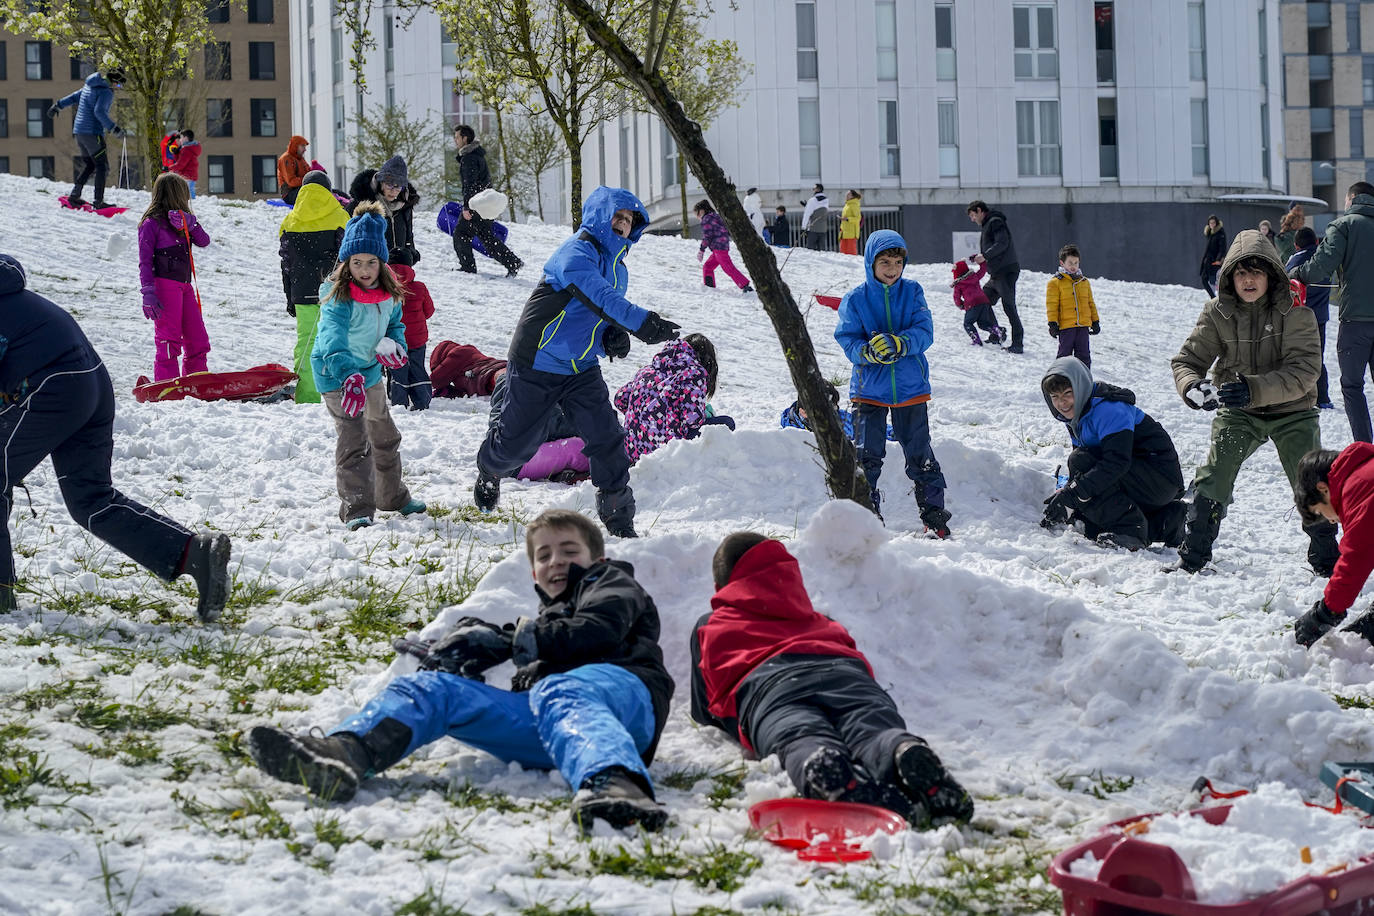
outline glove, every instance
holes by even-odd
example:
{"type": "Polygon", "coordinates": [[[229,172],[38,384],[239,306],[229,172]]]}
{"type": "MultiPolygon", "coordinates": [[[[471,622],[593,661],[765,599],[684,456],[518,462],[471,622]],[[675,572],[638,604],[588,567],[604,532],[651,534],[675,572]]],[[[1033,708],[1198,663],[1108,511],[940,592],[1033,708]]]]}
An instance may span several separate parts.
{"type": "Polygon", "coordinates": [[[472,617],[464,617],[459,620],[456,628],[434,642],[420,667],[432,670],[441,670],[466,677],[472,677],[511,658],[511,642],[512,630],[472,617]]]}
{"type": "Polygon", "coordinates": [[[180,231],[186,227],[186,214],[180,210],[172,210],[168,212],[168,220],[174,229],[180,231]]]}
{"type": "Polygon", "coordinates": [[[291,317],[296,317],[296,308],[294,303],[288,302],[286,306],[286,310],[287,314],[291,317]]]}
{"type": "Polygon", "coordinates": [[[648,344],[655,344],[677,339],[680,325],[661,318],[656,312],[650,311],[639,329],[633,333],[638,339],[648,344]]]}
{"type": "Polygon", "coordinates": [[[602,346],[609,360],[613,361],[618,358],[626,358],[630,351],[630,337],[628,333],[623,327],[613,324],[608,324],[606,329],[603,333],[602,346]]]}
{"type": "Polygon", "coordinates": [[[111,128],[110,133],[114,136],[118,137],[122,137],[125,133],[124,129],[118,125],[116,125],[111,128]]]}
{"type": "Polygon", "coordinates": [[[1099,335],[1101,330],[1099,321],[1093,321],[1089,330],[1089,335],[1099,335]]]}
{"type": "Polygon", "coordinates": [[[1049,528],[1068,523],[1072,512],[1080,503],[1075,483],[1072,482],[1054,493],[1044,501],[1045,508],[1040,527],[1049,528]]]}
{"type": "Polygon", "coordinates": [[[408,354],[395,340],[389,337],[383,337],[378,343],[375,350],[378,361],[384,366],[391,369],[398,369],[404,367],[408,361],[408,354]]]}
{"type": "Polygon", "coordinates": [[[1059,334],[1059,326],[1057,322],[1050,321],[1052,322],[1048,322],[1048,327],[1049,333],[1052,338],[1057,338],[1059,334]]]}
{"type": "Polygon", "coordinates": [[[361,373],[356,372],[346,378],[342,387],[341,408],[347,418],[355,418],[362,413],[366,403],[366,392],[365,379],[361,373]]]}
{"type": "Polygon", "coordinates": [[[158,318],[162,312],[163,306],[152,291],[143,293],[143,312],[146,318],[150,320],[154,320],[158,318]]]}
{"type": "Polygon", "coordinates": [[[870,340],[868,345],[882,364],[890,364],[905,355],[906,347],[905,342],[900,336],[886,333],[880,333],[873,336],[870,340]]]}
{"type": "Polygon", "coordinates": [[[534,618],[522,617],[517,620],[510,640],[512,648],[512,661],[519,667],[524,667],[538,660],[538,650],[534,618]]]}
{"type": "Polygon", "coordinates": [[[704,249],[699,249],[697,255],[697,261],[702,262],[704,254],[704,249]]]}
{"type": "Polygon", "coordinates": [[[1199,409],[1209,411],[1216,410],[1220,405],[1217,391],[1209,379],[1204,378],[1195,381],[1186,388],[1184,394],[1185,403],[1194,410],[1199,409]]]}
{"type": "Polygon", "coordinates": [[[1295,623],[1295,640],[1301,646],[1308,648],[1329,631],[1344,621],[1346,614],[1333,614],[1325,604],[1324,599],[1318,599],[1309,610],[1295,623]]]}
{"type": "Polygon", "coordinates": [[[731,432],[735,431],[736,427],[735,421],[729,415],[715,415],[703,421],[703,426],[708,425],[725,425],[731,432]]]}
{"type": "Polygon", "coordinates": [[[861,350],[861,359],[867,363],[872,364],[883,364],[883,361],[872,350],[871,344],[865,343],[861,350]]]}
{"type": "Polygon", "coordinates": [[[511,682],[510,690],[517,693],[528,691],[547,673],[545,663],[539,659],[529,664],[519,667],[513,676],[511,682]]]}
{"type": "Polygon", "coordinates": [[[51,119],[55,119],[58,115],[60,110],[58,105],[54,102],[47,110],[47,116],[51,119]]]}
{"type": "Polygon", "coordinates": [[[1225,383],[1218,388],[1217,396],[1221,405],[1230,408],[1243,408],[1251,402],[1251,395],[1248,383],[1241,376],[1237,381],[1225,383]]]}
{"type": "Polygon", "coordinates": [[[1344,627],[1344,631],[1357,633],[1368,641],[1374,644],[1374,608],[1372,608],[1361,617],[1344,627]]]}

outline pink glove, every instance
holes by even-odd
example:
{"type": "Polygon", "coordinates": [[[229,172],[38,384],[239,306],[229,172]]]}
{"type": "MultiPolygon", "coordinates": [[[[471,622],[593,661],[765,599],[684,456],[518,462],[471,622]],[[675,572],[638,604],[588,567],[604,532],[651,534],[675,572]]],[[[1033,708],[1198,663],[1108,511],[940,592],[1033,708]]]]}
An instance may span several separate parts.
{"type": "Polygon", "coordinates": [[[384,366],[391,369],[403,368],[408,362],[408,356],[405,350],[390,337],[385,337],[378,343],[375,351],[378,361],[384,366]]]}
{"type": "Polygon", "coordinates": [[[699,248],[697,256],[698,261],[700,262],[703,260],[704,250],[699,248]]]}
{"type": "Polygon", "coordinates": [[[183,211],[177,210],[172,210],[168,212],[168,219],[173,228],[179,231],[186,227],[186,215],[183,211]]]}
{"type": "Polygon", "coordinates": [[[345,415],[350,418],[356,418],[363,410],[366,404],[365,381],[363,375],[356,372],[345,379],[342,388],[342,396],[341,407],[345,415]]]}

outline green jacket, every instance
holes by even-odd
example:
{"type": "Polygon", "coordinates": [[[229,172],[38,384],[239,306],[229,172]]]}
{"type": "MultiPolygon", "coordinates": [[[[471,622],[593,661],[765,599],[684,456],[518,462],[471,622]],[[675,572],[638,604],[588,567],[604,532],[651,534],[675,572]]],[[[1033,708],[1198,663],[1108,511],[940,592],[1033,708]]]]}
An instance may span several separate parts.
{"type": "Polygon", "coordinates": [[[1243,411],[1258,416],[1275,416],[1316,407],[1316,384],[1321,368],[1321,349],[1316,320],[1310,309],[1295,306],[1276,248],[1256,230],[1245,230],[1236,235],[1219,271],[1217,294],[1203,309],[1194,328],[1171,363],[1177,390],[1181,396],[1193,382],[1209,375],[1216,386],[1243,378],[1250,388],[1251,402],[1243,411]],[[1269,265],[1270,283],[1267,294],[1254,303],[1246,304],[1236,296],[1232,277],[1239,260],[1258,255],[1269,265]]]}
{"type": "Polygon", "coordinates": [[[1329,224],[1324,237],[1313,257],[1289,272],[1290,276],[1306,283],[1309,277],[1318,278],[1332,277],[1338,281],[1338,319],[1342,321],[1374,321],[1374,197],[1362,194],[1356,196],[1348,210],[1329,224]]]}

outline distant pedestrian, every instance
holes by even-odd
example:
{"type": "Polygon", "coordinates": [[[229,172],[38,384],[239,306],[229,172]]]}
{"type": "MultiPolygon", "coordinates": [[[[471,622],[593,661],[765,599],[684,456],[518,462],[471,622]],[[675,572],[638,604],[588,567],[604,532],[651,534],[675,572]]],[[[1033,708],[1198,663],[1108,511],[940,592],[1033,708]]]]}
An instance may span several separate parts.
{"type": "Polygon", "coordinates": [[[852,189],[847,191],[840,222],[839,239],[839,248],[841,253],[858,256],[858,244],[861,228],[861,194],[857,191],[852,189]]]}
{"type": "Polygon", "coordinates": [[[1305,218],[1303,209],[1300,203],[1294,202],[1288,211],[1281,220],[1279,232],[1274,240],[1280,256],[1280,260],[1286,263],[1293,255],[1297,248],[1295,238],[1297,230],[1303,227],[1305,218]]]}
{"type": "Polygon", "coordinates": [[[48,110],[48,116],[54,118],[60,109],[77,105],[72,131],[81,153],[82,170],[76,175],[73,188],[68,197],[69,204],[74,208],[86,203],[81,197],[86,181],[94,175],[95,199],[92,205],[96,210],[110,206],[103,197],[108,169],[108,157],[104,135],[107,131],[117,137],[124,135],[124,130],[111,119],[109,112],[113,98],[113,90],[122,86],[125,76],[121,68],[113,67],[103,73],[94,73],[87,77],[83,88],[55,102],[48,110]]]}
{"type": "Polygon", "coordinates": [[[776,209],[776,215],[770,226],[771,244],[776,247],[787,248],[791,246],[791,229],[785,206],[779,205],[776,209]]]}
{"type": "Polygon", "coordinates": [[[191,200],[196,198],[196,184],[199,173],[199,163],[201,152],[201,146],[195,139],[194,131],[188,128],[184,128],[179,131],[180,146],[175,161],[170,171],[185,179],[189,187],[189,193],[191,200]]]}
{"type": "Polygon", "coordinates": [[[709,249],[710,255],[703,264],[703,284],[708,287],[716,287],[715,272],[718,267],[745,293],[753,292],[749,279],[734,264],[730,254],[730,235],[722,219],[708,200],[703,199],[694,206],[694,214],[701,222],[703,236],[699,247],[698,258],[700,262],[709,249]]]}
{"type": "Polygon", "coordinates": [[[747,190],[743,203],[746,214],[756,231],[762,236],[765,229],[765,218],[763,213],[761,200],[756,187],[752,187],[747,190]]]}
{"type": "MultiPolygon", "coordinates": [[[[1329,376],[1324,360],[1326,333],[1326,325],[1329,319],[1330,278],[1314,278],[1306,286],[1305,303],[1317,320],[1322,356],[1322,366],[1317,385],[1318,401],[1317,406],[1322,409],[1334,409],[1329,392],[1329,376]]],[[[1286,264],[1286,269],[1290,271],[1311,259],[1317,250],[1318,240],[1316,234],[1310,227],[1302,226],[1295,234],[1296,251],[1286,264]]]]}
{"type": "Polygon", "coordinates": [[[828,222],[829,204],[822,184],[818,183],[814,185],[813,197],[801,202],[804,208],[802,219],[801,236],[804,247],[814,250],[825,250],[828,222]]]}
{"type": "Polygon", "coordinates": [[[278,188],[284,201],[289,204],[294,205],[305,175],[311,171],[311,166],[304,154],[310,143],[304,136],[294,135],[289,138],[287,150],[277,159],[277,172],[278,188]]]}
{"type": "Polygon", "coordinates": [[[987,263],[990,279],[983,289],[994,306],[1000,301],[1009,321],[1011,332],[1011,346],[1007,349],[1009,353],[1019,354],[1023,352],[1024,329],[1019,317],[1016,302],[1016,287],[1019,276],[1019,265],[1013,240],[1004,214],[998,210],[991,210],[983,200],[973,200],[966,209],[970,220],[981,228],[980,252],[969,259],[974,263],[987,263]]]}
{"type": "Polygon", "coordinates": [[[452,234],[454,249],[459,261],[459,269],[466,273],[477,273],[471,242],[474,237],[478,238],[487,254],[507,270],[506,277],[514,277],[524,264],[493,231],[491,220],[485,219],[468,206],[473,197],[490,187],[491,181],[484,149],[476,140],[475,131],[469,125],[458,125],[454,132],[461,181],[463,213],[452,234]]]}
{"type": "Polygon", "coordinates": [[[1214,214],[1208,217],[1204,232],[1207,242],[1200,266],[1200,274],[1203,285],[1211,299],[1215,297],[1217,275],[1228,249],[1228,240],[1222,221],[1214,214]]]}

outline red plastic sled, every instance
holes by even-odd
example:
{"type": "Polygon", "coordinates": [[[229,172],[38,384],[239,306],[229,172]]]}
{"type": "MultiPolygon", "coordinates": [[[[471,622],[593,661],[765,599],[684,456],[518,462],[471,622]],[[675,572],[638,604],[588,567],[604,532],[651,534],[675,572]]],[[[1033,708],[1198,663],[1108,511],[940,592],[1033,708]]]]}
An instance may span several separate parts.
{"type": "Polygon", "coordinates": [[[201,373],[155,382],[149,381],[146,376],[140,376],[132,392],[139,403],[179,400],[189,397],[204,400],[249,400],[269,396],[280,391],[298,377],[294,372],[278,364],[268,364],[237,372],[201,373]]]}
{"type": "Polygon", "coordinates": [[[817,294],[814,294],[814,297],[818,303],[831,309],[838,310],[843,297],[817,294]]]}
{"type": "Polygon", "coordinates": [[[869,805],[798,798],[782,798],[757,803],[749,809],[750,824],[769,841],[781,847],[796,850],[799,859],[806,861],[839,862],[864,861],[872,854],[849,840],[866,838],[880,832],[894,834],[907,828],[907,823],[900,815],[886,809],[869,805]],[[823,834],[827,839],[815,842],[823,834]]]}
{"type": "Polygon", "coordinates": [[[94,213],[102,216],[108,218],[114,215],[125,212],[129,208],[113,206],[97,209],[88,203],[84,203],[80,206],[72,206],[67,196],[61,196],[57,199],[62,207],[80,212],[85,212],[94,213]]]}

